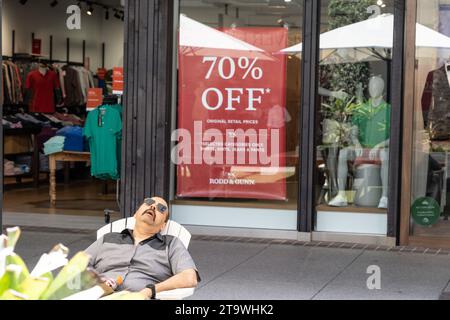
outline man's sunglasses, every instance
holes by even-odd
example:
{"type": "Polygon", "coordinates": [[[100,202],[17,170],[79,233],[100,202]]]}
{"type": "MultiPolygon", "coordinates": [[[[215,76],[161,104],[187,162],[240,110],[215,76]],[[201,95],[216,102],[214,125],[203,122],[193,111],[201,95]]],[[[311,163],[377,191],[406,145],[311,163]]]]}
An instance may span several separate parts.
{"type": "MultiPolygon", "coordinates": [[[[164,213],[168,210],[167,206],[166,206],[162,204],[158,203],[156,206],[157,210],[162,213],[164,213]]],[[[148,198],[144,200],[144,203],[149,206],[153,205],[157,202],[154,199],[148,198]]]]}

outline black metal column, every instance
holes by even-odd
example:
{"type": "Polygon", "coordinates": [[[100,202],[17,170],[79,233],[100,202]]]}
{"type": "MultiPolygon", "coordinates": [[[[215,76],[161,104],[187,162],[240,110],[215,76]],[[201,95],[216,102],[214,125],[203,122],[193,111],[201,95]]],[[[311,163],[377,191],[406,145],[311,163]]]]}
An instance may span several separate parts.
{"type": "Polygon", "coordinates": [[[405,0],[396,0],[394,4],[394,25],[393,56],[391,68],[391,102],[392,106],[390,144],[389,181],[389,196],[388,219],[388,237],[396,237],[399,233],[399,227],[401,199],[400,194],[401,190],[402,136],[403,92],[403,77],[404,55],[405,15],[406,9],[405,0]]]}
{"type": "Polygon", "coordinates": [[[128,0],[125,4],[125,53],[124,58],[125,78],[123,145],[122,158],[121,203],[123,216],[131,216],[144,198],[148,196],[160,196],[167,199],[170,193],[170,138],[172,77],[173,33],[173,1],[159,0],[128,0]]]}
{"type": "Polygon", "coordinates": [[[316,155],[315,148],[315,129],[316,110],[315,105],[317,93],[318,73],[317,71],[319,52],[320,18],[320,0],[305,0],[304,5],[303,48],[302,65],[302,87],[301,122],[299,127],[301,146],[300,162],[299,201],[298,205],[299,215],[299,220],[298,230],[301,232],[312,232],[315,208],[314,200],[315,180],[315,159],[316,155]]]}

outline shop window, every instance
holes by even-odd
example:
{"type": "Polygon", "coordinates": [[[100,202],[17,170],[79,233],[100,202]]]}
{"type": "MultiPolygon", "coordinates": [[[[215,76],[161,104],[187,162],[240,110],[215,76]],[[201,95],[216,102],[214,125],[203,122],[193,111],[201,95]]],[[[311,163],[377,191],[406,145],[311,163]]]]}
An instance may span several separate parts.
{"type": "MultiPolygon", "coordinates": [[[[287,48],[302,42],[303,0],[283,1],[262,1],[258,4],[244,1],[217,2],[180,0],[178,63],[178,81],[177,130],[172,137],[176,144],[171,159],[176,165],[176,199],[179,203],[201,205],[227,206],[289,210],[293,211],[296,217],[299,177],[299,122],[301,110],[301,51],[291,51],[287,48]]],[[[293,229],[297,228],[294,220],[293,229]]]]}
{"type": "Polygon", "coordinates": [[[102,216],[105,209],[114,210],[113,219],[120,217],[116,188],[121,172],[121,150],[124,34],[124,8],[118,0],[106,3],[64,0],[56,1],[33,1],[3,0],[1,4],[2,24],[2,72],[3,86],[1,94],[4,149],[2,155],[4,164],[3,171],[4,195],[3,210],[11,213],[12,219],[23,219],[23,213],[31,214],[28,223],[38,226],[52,221],[48,217],[58,214],[69,216],[102,216]]]}
{"type": "Polygon", "coordinates": [[[449,111],[450,97],[450,8],[447,1],[428,1],[418,0],[417,4],[416,45],[416,62],[415,77],[413,139],[412,180],[411,235],[422,237],[450,237],[450,225],[448,218],[450,214],[449,199],[449,182],[450,120],[449,111]]]}
{"type": "Polygon", "coordinates": [[[321,2],[321,23],[318,94],[317,100],[316,147],[317,197],[316,231],[387,235],[387,211],[389,199],[388,191],[390,147],[390,118],[393,111],[390,100],[392,48],[394,28],[393,1],[351,0],[329,0],[321,2]]]}

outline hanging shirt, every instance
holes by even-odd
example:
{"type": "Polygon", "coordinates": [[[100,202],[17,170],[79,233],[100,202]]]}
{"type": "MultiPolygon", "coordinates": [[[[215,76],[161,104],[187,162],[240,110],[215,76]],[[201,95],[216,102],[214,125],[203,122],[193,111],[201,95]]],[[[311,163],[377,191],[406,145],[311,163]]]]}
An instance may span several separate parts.
{"type": "Polygon", "coordinates": [[[83,104],[84,96],[83,98],[82,90],[78,73],[75,69],[67,65],[62,68],[65,74],[64,78],[65,92],[66,96],[64,102],[65,106],[79,106],[83,104]]]}
{"type": "Polygon", "coordinates": [[[91,163],[92,161],[91,172],[92,176],[102,179],[109,179],[116,180],[120,179],[120,161],[118,158],[122,129],[122,120],[118,110],[109,106],[102,106],[88,113],[88,115],[83,133],[89,142],[91,153],[91,163]]]}
{"type": "Polygon", "coordinates": [[[361,108],[356,111],[352,119],[353,124],[359,128],[359,141],[364,148],[372,148],[380,143],[389,139],[390,135],[390,123],[391,107],[388,103],[384,102],[378,106],[373,106],[372,100],[370,100],[366,103],[362,104],[361,108]]]}
{"type": "Polygon", "coordinates": [[[30,89],[32,92],[32,98],[30,102],[30,112],[34,112],[51,113],[55,112],[55,100],[54,90],[60,87],[58,76],[54,71],[48,70],[46,74],[42,75],[38,70],[29,73],[26,80],[26,89],[30,89]]]}

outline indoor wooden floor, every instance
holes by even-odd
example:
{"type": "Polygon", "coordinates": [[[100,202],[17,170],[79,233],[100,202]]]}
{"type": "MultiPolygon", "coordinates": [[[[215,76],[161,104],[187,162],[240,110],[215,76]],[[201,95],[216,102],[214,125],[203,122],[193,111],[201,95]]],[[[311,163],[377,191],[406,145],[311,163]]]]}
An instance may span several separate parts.
{"type": "Polygon", "coordinates": [[[118,206],[116,202],[115,182],[108,183],[108,194],[102,195],[102,182],[88,179],[90,180],[73,182],[67,185],[62,183],[57,185],[57,202],[56,207],[51,207],[49,197],[49,188],[48,184],[44,184],[37,189],[30,187],[9,189],[4,192],[4,210],[7,212],[28,213],[49,214],[96,216],[103,215],[104,209],[118,210],[118,206]]]}
{"type": "Polygon", "coordinates": [[[450,239],[450,221],[442,219],[435,225],[430,227],[425,227],[415,226],[414,233],[415,236],[428,237],[449,237],[450,239]]]}

